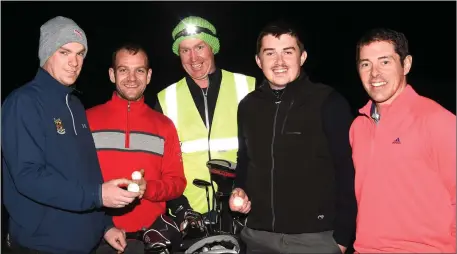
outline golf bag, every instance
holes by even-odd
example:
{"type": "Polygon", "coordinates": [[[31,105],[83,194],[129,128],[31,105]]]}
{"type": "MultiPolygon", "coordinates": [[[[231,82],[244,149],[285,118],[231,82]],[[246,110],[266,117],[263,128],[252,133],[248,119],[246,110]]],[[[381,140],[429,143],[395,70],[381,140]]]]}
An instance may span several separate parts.
{"type": "MultiPolygon", "coordinates": [[[[198,187],[206,189],[208,208],[208,215],[212,212],[216,212],[216,224],[214,225],[200,215],[194,213],[188,218],[192,221],[187,224],[199,225],[197,230],[202,234],[200,239],[193,239],[193,243],[186,247],[185,254],[209,254],[213,253],[226,254],[232,253],[236,254],[240,252],[240,245],[236,235],[239,233],[244,225],[238,217],[229,214],[228,201],[230,197],[236,174],[235,172],[236,164],[225,160],[214,159],[207,162],[207,166],[210,172],[212,182],[209,182],[199,179],[194,179],[193,184],[198,187]],[[231,228],[225,232],[222,229],[223,218],[226,220],[231,220],[231,228]],[[209,201],[209,187],[213,192],[213,200],[209,201]],[[217,193],[212,183],[214,181],[218,186],[217,193]],[[214,204],[212,209],[210,209],[210,201],[214,204]],[[199,219],[201,222],[195,222],[195,219],[199,219]]],[[[183,232],[183,236],[188,233],[183,232]]]]}

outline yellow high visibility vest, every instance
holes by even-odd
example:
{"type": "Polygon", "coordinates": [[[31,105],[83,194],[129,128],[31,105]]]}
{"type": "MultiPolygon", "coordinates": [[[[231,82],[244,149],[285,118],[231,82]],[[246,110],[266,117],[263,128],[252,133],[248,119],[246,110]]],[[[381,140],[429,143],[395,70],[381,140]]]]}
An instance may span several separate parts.
{"type": "MultiPolygon", "coordinates": [[[[255,89],[255,78],[237,73],[232,73],[222,69],[222,78],[211,127],[211,134],[208,139],[208,130],[200,115],[192,97],[185,78],[169,86],[157,94],[158,100],[161,106],[163,113],[172,120],[177,130],[181,146],[182,156],[187,184],[184,194],[187,198],[192,208],[196,211],[202,213],[206,213],[208,209],[205,189],[198,188],[192,184],[194,179],[201,179],[210,182],[210,174],[206,164],[209,159],[208,151],[210,151],[211,159],[223,159],[236,162],[238,149],[237,126],[237,114],[238,104],[247,94],[255,89]]],[[[212,190],[210,187],[210,205],[212,209],[212,190]]],[[[213,182],[216,192],[218,186],[213,182]]]]}

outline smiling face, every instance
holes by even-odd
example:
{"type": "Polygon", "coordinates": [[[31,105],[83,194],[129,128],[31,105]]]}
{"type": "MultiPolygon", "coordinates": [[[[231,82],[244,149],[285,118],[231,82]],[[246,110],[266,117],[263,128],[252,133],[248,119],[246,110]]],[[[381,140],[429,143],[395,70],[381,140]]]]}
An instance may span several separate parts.
{"type": "Polygon", "coordinates": [[[179,54],[181,61],[182,65],[186,72],[190,75],[193,80],[199,80],[206,79],[211,72],[212,74],[215,70],[214,55],[210,46],[202,40],[195,38],[189,38],[182,41],[179,46],[179,54]]]}
{"type": "Polygon", "coordinates": [[[401,60],[399,54],[395,52],[395,47],[390,41],[375,41],[361,47],[359,51],[358,67],[358,71],[360,78],[367,93],[377,105],[390,104],[403,90],[406,86],[406,76],[410,70],[412,62],[412,58],[410,55],[406,56],[403,62],[401,60]]]}
{"type": "Polygon", "coordinates": [[[109,69],[109,74],[111,82],[115,83],[118,96],[130,101],[138,101],[143,95],[144,91],[149,83],[151,78],[152,70],[148,66],[148,59],[146,53],[142,50],[137,51],[136,53],[125,49],[121,49],[116,54],[115,67],[109,69]]]}
{"type": "Polygon", "coordinates": [[[269,82],[272,89],[282,89],[289,83],[297,79],[300,74],[300,70],[306,59],[307,55],[306,51],[301,52],[297,42],[296,38],[288,34],[283,34],[277,37],[270,34],[267,34],[261,40],[260,50],[256,56],[256,63],[263,72],[269,82]]]}
{"type": "Polygon", "coordinates": [[[80,43],[72,42],[73,43],[68,43],[62,46],[47,60],[43,66],[43,69],[47,71],[52,77],[62,84],[66,86],[70,86],[74,84],[78,77],[81,71],[83,63],[85,50],[84,46],[80,43]]]}

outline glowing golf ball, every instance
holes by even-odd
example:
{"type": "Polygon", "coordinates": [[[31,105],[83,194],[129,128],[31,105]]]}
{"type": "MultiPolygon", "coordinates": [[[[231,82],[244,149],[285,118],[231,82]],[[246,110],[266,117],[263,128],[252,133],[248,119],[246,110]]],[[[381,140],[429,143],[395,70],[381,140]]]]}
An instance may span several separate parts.
{"type": "Polygon", "coordinates": [[[141,180],[142,176],[141,172],[137,171],[134,171],[131,176],[132,178],[132,180],[141,180]]]}
{"type": "Polygon", "coordinates": [[[244,200],[240,197],[235,197],[233,202],[235,206],[242,206],[244,202],[244,200]]]}
{"type": "Polygon", "coordinates": [[[138,184],[134,183],[130,183],[128,186],[127,190],[131,192],[139,192],[140,189],[138,184]]]}

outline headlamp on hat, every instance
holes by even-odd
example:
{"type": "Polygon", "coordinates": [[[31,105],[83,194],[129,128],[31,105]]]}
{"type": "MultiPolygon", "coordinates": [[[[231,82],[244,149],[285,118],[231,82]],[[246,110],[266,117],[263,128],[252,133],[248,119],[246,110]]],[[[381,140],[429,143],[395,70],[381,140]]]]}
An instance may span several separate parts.
{"type": "Polygon", "coordinates": [[[216,34],[216,30],[214,26],[208,21],[200,17],[190,16],[180,21],[177,26],[173,29],[172,36],[174,41],[172,47],[173,53],[179,56],[179,46],[182,41],[191,38],[196,38],[201,40],[208,44],[211,47],[213,54],[217,54],[219,52],[220,46],[219,40],[216,34]]]}
{"type": "Polygon", "coordinates": [[[186,27],[185,31],[189,34],[195,34],[197,31],[197,27],[195,25],[191,25],[187,24],[186,27]]]}
{"type": "Polygon", "coordinates": [[[175,36],[175,40],[181,37],[194,35],[202,33],[205,33],[214,36],[216,36],[212,31],[206,28],[198,26],[191,24],[186,24],[186,28],[184,29],[175,36]]]}

